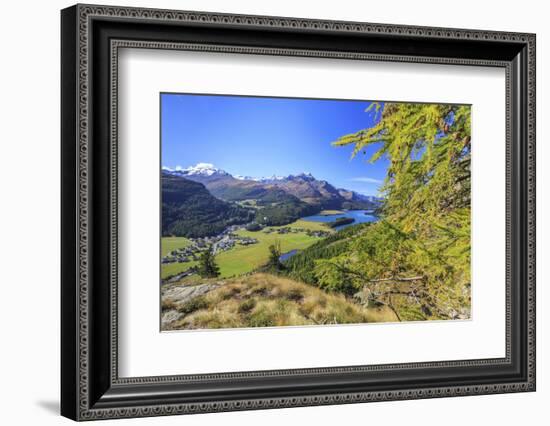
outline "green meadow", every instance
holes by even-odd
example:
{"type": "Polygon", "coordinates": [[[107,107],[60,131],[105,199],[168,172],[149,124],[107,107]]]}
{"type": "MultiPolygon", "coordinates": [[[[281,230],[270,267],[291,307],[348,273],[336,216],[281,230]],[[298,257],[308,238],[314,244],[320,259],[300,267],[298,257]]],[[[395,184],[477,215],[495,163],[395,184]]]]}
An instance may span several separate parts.
{"type": "Polygon", "coordinates": [[[199,261],[191,261],[184,263],[176,263],[162,264],[161,269],[161,277],[162,279],[170,277],[185,271],[188,269],[197,265],[199,261]]]}
{"type": "Polygon", "coordinates": [[[163,237],[161,245],[161,254],[163,257],[167,255],[174,250],[186,247],[191,244],[190,240],[184,237],[163,237]]]}
{"type": "MultiPolygon", "coordinates": [[[[231,250],[223,252],[216,256],[216,260],[220,269],[221,277],[226,277],[235,276],[250,272],[266,263],[269,256],[269,246],[278,243],[280,244],[281,252],[285,253],[294,249],[299,250],[305,249],[320,239],[316,237],[309,236],[304,232],[283,234],[279,234],[275,232],[267,234],[262,231],[253,232],[244,230],[241,230],[235,233],[240,236],[254,238],[258,239],[259,243],[247,246],[237,246],[231,250]]],[[[310,222],[299,220],[288,226],[288,227],[327,231],[327,227],[320,223],[310,222]]],[[[277,229],[283,227],[271,227],[267,229],[277,229]]]]}
{"type": "MultiPolygon", "coordinates": [[[[275,230],[286,227],[299,228],[306,230],[332,232],[324,223],[301,220],[300,219],[289,225],[269,227],[261,231],[252,232],[243,229],[235,233],[240,236],[258,239],[258,243],[252,245],[244,246],[238,244],[232,249],[219,253],[215,258],[220,270],[220,278],[225,278],[244,274],[253,271],[267,262],[269,255],[269,246],[276,243],[280,244],[281,252],[284,253],[293,250],[303,250],[321,239],[320,238],[309,236],[304,232],[281,234],[274,232],[265,234],[264,230],[275,230]]],[[[197,260],[192,262],[161,264],[161,278],[166,278],[182,272],[198,264],[197,260]]],[[[163,237],[162,242],[162,255],[165,256],[175,249],[185,247],[192,242],[186,238],[180,237],[163,237]]]]}
{"type": "MultiPolygon", "coordinates": [[[[163,257],[167,255],[174,250],[185,247],[191,244],[190,240],[184,237],[163,237],[161,241],[161,254],[163,257]]],[[[196,261],[193,261],[185,263],[179,263],[161,264],[161,278],[163,279],[175,275],[184,271],[194,266],[199,262],[196,261]]]]}

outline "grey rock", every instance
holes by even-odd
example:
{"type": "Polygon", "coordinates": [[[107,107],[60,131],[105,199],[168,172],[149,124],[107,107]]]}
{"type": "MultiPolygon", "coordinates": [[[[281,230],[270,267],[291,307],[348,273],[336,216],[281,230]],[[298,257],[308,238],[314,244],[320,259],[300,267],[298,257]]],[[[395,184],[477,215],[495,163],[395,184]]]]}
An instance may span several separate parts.
{"type": "MultiPolygon", "coordinates": [[[[219,287],[223,283],[208,283],[206,284],[180,286],[175,286],[162,289],[162,301],[172,301],[177,307],[195,298],[201,296],[219,287]]],[[[162,313],[161,321],[162,329],[164,329],[171,323],[181,318],[184,315],[176,310],[169,310],[162,313]]]]}

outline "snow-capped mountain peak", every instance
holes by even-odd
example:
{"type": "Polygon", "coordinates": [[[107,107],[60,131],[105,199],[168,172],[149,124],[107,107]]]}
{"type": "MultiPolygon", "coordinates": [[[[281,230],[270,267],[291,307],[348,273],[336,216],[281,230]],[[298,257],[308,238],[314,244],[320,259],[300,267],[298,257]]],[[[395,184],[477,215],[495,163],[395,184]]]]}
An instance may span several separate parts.
{"type": "Polygon", "coordinates": [[[184,176],[202,176],[225,175],[229,175],[228,173],[216,167],[210,163],[197,163],[196,165],[185,168],[183,168],[180,166],[176,166],[175,168],[163,167],[164,171],[184,176]]]}
{"type": "Polygon", "coordinates": [[[283,176],[279,176],[274,174],[275,175],[273,175],[269,177],[260,177],[248,178],[250,179],[258,182],[267,183],[279,181],[282,181],[286,179],[287,178],[283,176]]]}
{"type": "Polygon", "coordinates": [[[218,168],[211,163],[205,163],[201,162],[185,168],[180,166],[171,167],[163,166],[162,170],[167,173],[182,176],[195,176],[198,178],[202,177],[221,176],[231,176],[237,180],[252,181],[263,183],[273,183],[291,181],[296,179],[309,180],[316,180],[311,173],[302,172],[295,175],[282,176],[273,174],[272,176],[255,177],[244,175],[233,175],[223,170],[218,168]]]}
{"type": "Polygon", "coordinates": [[[234,178],[238,180],[254,180],[254,178],[250,176],[237,175],[233,175],[234,178]]]}
{"type": "Polygon", "coordinates": [[[197,163],[195,166],[191,166],[183,170],[189,175],[198,175],[211,176],[214,174],[227,174],[226,172],[216,167],[210,163],[197,163]]]}

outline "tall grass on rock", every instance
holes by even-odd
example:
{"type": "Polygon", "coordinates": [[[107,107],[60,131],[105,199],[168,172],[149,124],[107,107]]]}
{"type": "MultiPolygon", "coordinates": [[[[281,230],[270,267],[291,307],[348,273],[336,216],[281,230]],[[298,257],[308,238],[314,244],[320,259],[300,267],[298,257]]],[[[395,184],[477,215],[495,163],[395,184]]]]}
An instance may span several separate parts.
{"type": "Polygon", "coordinates": [[[267,327],[342,324],[388,321],[396,321],[396,317],[389,310],[367,309],[349,300],[343,294],[329,294],[315,287],[286,278],[266,273],[257,273],[228,281],[222,286],[202,296],[198,304],[190,301],[179,310],[189,310],[183,317],[169,325],[167,329],[199,329],[251,327],[267,327]]]}

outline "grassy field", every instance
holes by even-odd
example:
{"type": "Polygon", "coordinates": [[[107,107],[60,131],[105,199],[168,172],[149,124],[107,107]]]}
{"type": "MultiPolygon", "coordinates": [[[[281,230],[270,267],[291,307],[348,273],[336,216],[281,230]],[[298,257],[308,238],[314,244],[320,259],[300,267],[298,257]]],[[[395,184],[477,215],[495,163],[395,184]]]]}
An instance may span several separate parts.
{"type": "MultiPolygon", "coordinates": [[[[320,239],[308,236],[305,232],[282,234],[272,233],[268,234],[262,231],[253,232],[240,229],[236,234],[245,237],[255,238],[260,242],[247,246],[236,245],[233,249],[221,253],[216,256],[216,262],[220,268],[221,278],[239,275],[250,272],[267,262],[269,254],[269,246],[279,241],[283,253],[296,249],[301,250],[307,248],[320,239]]],[[[161,278],[166,278],[185,271],[190,268],[197,265],[197,260],[185,263],[170,263],[161,265],[161,278]]],[[[184,247],[192,243],[188,239],[181,237],[164,237],[162,241],[162,257],[176,249],[184,247]]],[[[299,228],[314,231],[319,230],[327,232],[334,232],[323,223],[301,220],[283,227],[299,228]]],[[[265,228],[268,229],[280,229],[284,226],[265,228]]]]}
{"type": "Polygon", "coordinates": [[[163,257],[167,255],[174,250],[185,247],[191,244],[191,241],[184,237],[163,237],[161,243],[161,253],[163,257]]]}
{"type": "MultiPolygon", "coordinates": [[[[287,226],[297,228],[307,229],[308,230],[315,231],[336,232],[327,226],[325,222],[309,221],[304,220],[300,219],[287,226]]],[[[282,228],[280,227],[272,227],[275,228],[282,228]]]]}
{"type": "MultiPolygon", "coordinates": [[[[240,230],[235,234],[245,237],[256,238],[259,242],[255,244],[247,246],[242,246],[238,245],[231,250],[223,252],[216,256],[217,263],[220,268],[221,278],[235,276],[250,272],[267,262],[269,255],[269,246],[278,242],[283,253],[296,249],[303,250],[319,240],[319,238],[308,236],[305,232],[282,234],[278,234],[274,232],[269,234],[262,231],[251,232],[253,231],[240,230]]],[[[326,231],[329,229],[321,223],[299,220],[287,226],[294,228],[299,228],[313,230],[321,230],[326,231]]],[[[266,229],[276,229],[284,227],[270,227],[266,229]]]]}
{"type": "Polygon", "coordinates": [[[263,273],[257,273],[252,275],[231,279],[218,288],[186,302],[180,302],[166,298],[162,300],[162,310],[175,310],[183,314],[180,318],[164,326],[164,330],[193,329],[289,326],[343,324],[375,322],[394,322],[398,320],[394,313],[388,308],[365,308],[338,294],[329,294],[315,287],[285,278],[263,273]]]}
{"type": "Polygon", "coordinates": [[[174,263],[162,264],[161,269],[161,277],[162,279],[170,277],[185,271],[194,266],[198,265],[198,261],[191,261],[184,263],[174,263]]]}
{"type": "MultiPolygon", "coordinates": [[[[174,250],[185,247],[191,244],[191,241],[184,237],[163,237],[161,241],[161,253],[163,257],[167,255],[174,250]]],[[[175,275],[188,269],[193,266],[194,266],[199,262],[193,261],[192,262],[182,263],[177,263],[161,264],[161,278],[163,279],[175,275]]]]}

